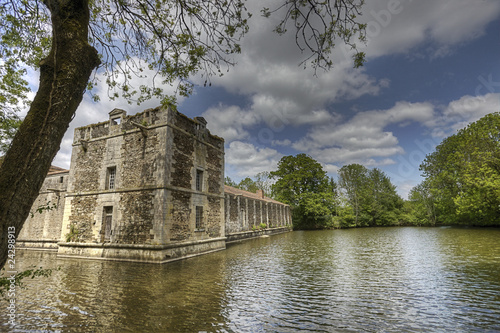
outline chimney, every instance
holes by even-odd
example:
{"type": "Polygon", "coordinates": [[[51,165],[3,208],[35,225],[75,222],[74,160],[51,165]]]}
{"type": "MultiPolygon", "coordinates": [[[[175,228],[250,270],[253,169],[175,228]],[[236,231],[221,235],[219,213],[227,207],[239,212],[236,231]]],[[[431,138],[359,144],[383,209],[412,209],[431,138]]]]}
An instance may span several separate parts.
{"type": "Polygon", "coordinates": [[[260,189],[256,191],[256,193],[259,198],[263,199],[264,197],[264,191],[260,189]]]}

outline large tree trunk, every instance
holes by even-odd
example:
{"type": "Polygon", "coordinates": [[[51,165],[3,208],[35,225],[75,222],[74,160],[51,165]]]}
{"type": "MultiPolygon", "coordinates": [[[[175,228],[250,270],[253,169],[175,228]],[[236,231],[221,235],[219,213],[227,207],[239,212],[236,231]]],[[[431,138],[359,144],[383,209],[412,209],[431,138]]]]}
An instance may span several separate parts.
{"type": "Polygon", "coordinates": [[[40,82],[39,89],[27,115],[15,137],[0,168],[0,267],[3,267],[7,259],[8,249],[8,231],[14,230],[16,238],[30,212],[31,207],[36,198],[67,129],[83,96],[90,75],[99,63],[97,51],[88,44],[88,35],[89,15],[88,0],[45,0],[44,3],[51,12],[53,35],[52,47],[49,56],[40,63],[40,82]]]}

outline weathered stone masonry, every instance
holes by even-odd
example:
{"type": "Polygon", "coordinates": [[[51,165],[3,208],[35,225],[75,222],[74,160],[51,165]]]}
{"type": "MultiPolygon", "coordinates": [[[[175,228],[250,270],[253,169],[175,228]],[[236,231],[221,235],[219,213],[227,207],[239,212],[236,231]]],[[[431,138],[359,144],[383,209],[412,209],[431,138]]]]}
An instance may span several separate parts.
{"type": "Polygon", "coordinates": [[[44,182],[37,198],[33,205],[30,216],[25,222],[17,240],[17,246],[22,247],[45,249],[58,249],[57,244],[60,238],[61,224],[63,218],[66,190],[70,171],[59,168],[51,167],[51,168],[44,182]],[[37,211],[42,208],[41,212],[37,211]]]}
{"type": "Polygon", "coordinates": [[[108,121],[75,129],[71,166],[69,172],[49,173],[33,209],[50,201],[57,200],[57,209],[47,210],[26,221],[21,234],[24,247],[57,249],[59,256],[83,257],[154,262],[164,262],[224,249],[226,242],[260,235],[286,231],[291,224],[289,207],[263,196],[229,188],[224,193],[224,139],[211,135],[206,128],[206,121],[199,117],[191,119],[176,111],[158,107],[128,117],[125,111],[118,109],[112,110],[108,121]],[[261,224],[266,224],[266,230],[261,230],[261,224]]]}
{"type": "Polygon", "coordinates": [[[264,196],[263,192],[252,193],[231,187],[225,185],[225,220],[227,241],[230,242],[259,235],[280,232],[288,228],[291,224],[291,212],[289,206],[264,196]]]}

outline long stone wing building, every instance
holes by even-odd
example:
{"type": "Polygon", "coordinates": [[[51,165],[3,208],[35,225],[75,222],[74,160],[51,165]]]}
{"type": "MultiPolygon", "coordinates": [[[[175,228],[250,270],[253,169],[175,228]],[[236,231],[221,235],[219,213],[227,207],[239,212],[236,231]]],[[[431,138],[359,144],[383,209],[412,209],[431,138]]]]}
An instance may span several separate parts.
{"type": "Polygon", "coordinates": [[[261,193],[255,194],[224,186],[224,140],[210,133],[202,117],[191,119],[169,108],[158,107],[129,117],[124,110],[116,109],[110,112],[109,120],[75,129],[70,170],[52,169],[49,173],[18,240],[21,245],[27,248],[57,250],[60,256],[155,262],[164,262],[224,249],[227,242],[272,233],[285,232],[291,226],[290,207],[266,197],[261,193]]]}

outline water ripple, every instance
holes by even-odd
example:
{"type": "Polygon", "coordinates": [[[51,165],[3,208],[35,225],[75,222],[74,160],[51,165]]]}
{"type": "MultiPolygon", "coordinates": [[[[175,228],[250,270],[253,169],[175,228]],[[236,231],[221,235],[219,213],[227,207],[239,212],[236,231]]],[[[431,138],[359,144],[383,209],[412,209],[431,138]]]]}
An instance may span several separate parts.
{"type": "MultiPolygon", "coordinates": [[[[59,259],[52,254],[27,252],[18,259],[23,265],[40,264],[47,268],[61,266],[49,279],[39,278],[33,280],[17,294],[18,324],[14,329],[4,324],[0,326],[0,331],[25,332],[331,332],[500,332],[500,229],[377,228],[371,229],[313,232],[295,232],[268,238],[258,239],[231,246],[225,251],[166,265],[158,265],[59,259]]],[[[6,323],[5,304],[0,303],[0,322],[6,323]]]]}

